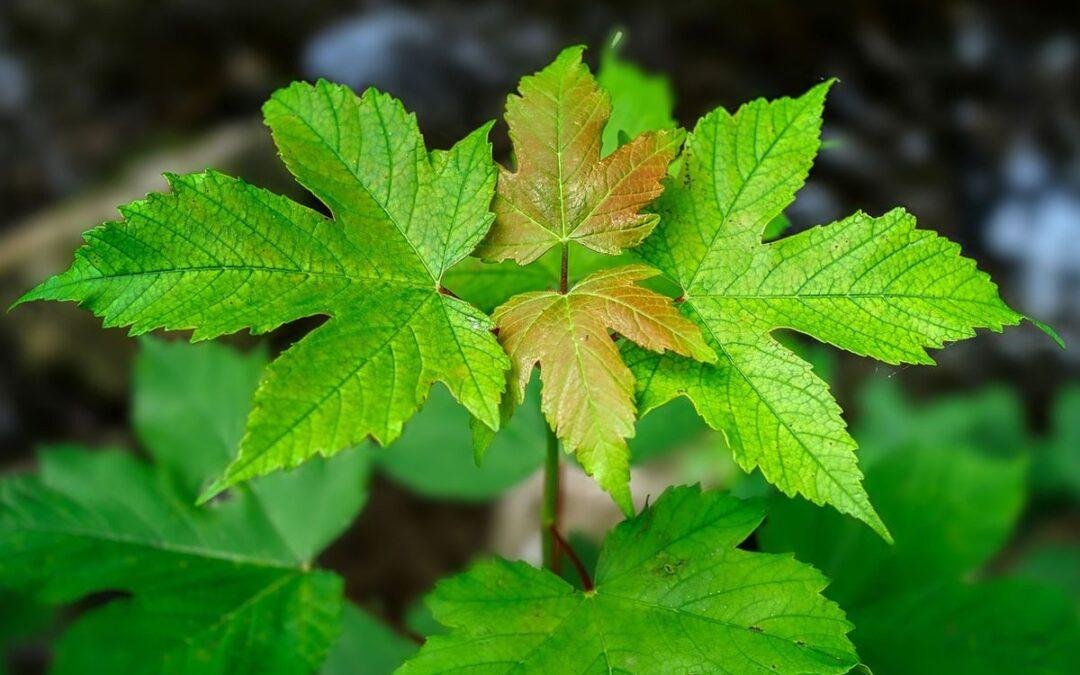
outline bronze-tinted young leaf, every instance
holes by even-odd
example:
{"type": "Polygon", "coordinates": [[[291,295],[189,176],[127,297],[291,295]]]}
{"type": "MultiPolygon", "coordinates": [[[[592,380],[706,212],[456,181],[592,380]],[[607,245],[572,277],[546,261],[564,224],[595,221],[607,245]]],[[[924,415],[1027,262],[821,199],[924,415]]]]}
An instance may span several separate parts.
{"type": "Polygon", "coordinates": [[[517,171],[500,168],[495,206],[496,222],[476,253],[486,260],[514,260],[522,264],[529,263],[557,244],[574,242],[601,253],[616,254],[641,242],[655,227],[658,217],[638,212],[662,193],[661,181],[685,136],[680,129],[644,133],[601,160],[602,135],[612,109],[609,95],[601,89],[581,59],[582,46],[564,50],[553,63],[539,73],[521,80],[519,94],[508,97],[506,116],[517,163],[517,171]]]}
{"type": "Polygon", "coordinates": [[[628,514],[632,509],[629,488],[629,454],[625,439],[633,435],[636,408],[634,402],[634,377],[623,361],[609,331],[614,331],[644,348],[658,352],[670,351],[702,360],[715,361],[716,355],[705,343],[697,326],[679,314],[671,300],[635,283],[657,274],[650,268],[639,264],[595,272],[564,295],[550,290],[518,295],[494,311],[501,341],[512,360],[511,394],[520,403],[534,364],[540,363],[543,386],[541,409],[568,451],[575,452],[582,465],[628,514]]]}

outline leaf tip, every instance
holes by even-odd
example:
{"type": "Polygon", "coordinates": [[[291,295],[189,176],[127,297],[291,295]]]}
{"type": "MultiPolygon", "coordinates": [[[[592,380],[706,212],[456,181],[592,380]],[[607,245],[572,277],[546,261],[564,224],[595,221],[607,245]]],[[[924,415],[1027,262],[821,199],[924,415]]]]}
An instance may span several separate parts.
{"type": "Polygon", "coordinates": [[[44,287],[48,282],[50,280],[46,280],[23,294],[8,306],[7,310],[9,313],[21,305],[43,299],[43,293],[44,287]]]}
{"type": "Polygon", "coordinates": [[[491,130],[497,122],[497,120],[493,118],[480,125],[474,133],[481,135],[487,141],[491,130]]]}
{"type": "Polygon", "coordinates": [[[568,46],[561,50],[555,60],[556,63],[562,63],[571,62],[575,64],[581,62],[583,54],[587,47],[582,44],[568,46]]]}
{"type": "Polygon", "coordinates": [[[1053,327],[1037,319],[1024,315],[1023,319],[1029,322],[1049,337],[1062,349],[1066,349],[1066,344],[1064,340],[1053,327]]]}
{"type": "Polygon", "coordinates": [[[895,541],[888,528],[874,509],[868,516],[860,518],[890,546],[894,545],[895,541]]]}
{"type": "Polygon", "coordinates": [[[215,481],[200,494],[196,500],[195,505],[201,507],[216,497],[233,484],[229,478],[223,476],[215,481]]]}

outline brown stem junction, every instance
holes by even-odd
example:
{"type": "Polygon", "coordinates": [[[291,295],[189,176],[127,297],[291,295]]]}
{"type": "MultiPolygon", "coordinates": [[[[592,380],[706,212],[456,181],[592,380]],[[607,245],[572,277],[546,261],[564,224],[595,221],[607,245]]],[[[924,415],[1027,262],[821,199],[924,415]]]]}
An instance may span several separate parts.
{"type": "Polygon", "coordinates": [[[550,532],[559,549],[564,553],[571,562],[577,573],[581,582],[583,590],[587,592],[594,590],[594,585],[583,563],[566,540],[560,535],[556,529],[552,528],[550,532]]]}

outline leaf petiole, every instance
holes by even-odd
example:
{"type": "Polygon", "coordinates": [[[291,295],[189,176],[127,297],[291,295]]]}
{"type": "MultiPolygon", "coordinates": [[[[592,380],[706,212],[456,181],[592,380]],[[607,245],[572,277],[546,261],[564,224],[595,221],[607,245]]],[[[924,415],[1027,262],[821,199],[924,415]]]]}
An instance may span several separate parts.
{"type": "Polygon", "coordinates": [[[547,447],[544,474],[543,500],[541,510],[541,521],[542,559],[544,567],[557,574],[559,565],[557,541],[560,537],[557,533],[559,516],[560,486],[560,469],[559,442],[553,430],[545,422],[545,429],[547,437],[547,447]]]}

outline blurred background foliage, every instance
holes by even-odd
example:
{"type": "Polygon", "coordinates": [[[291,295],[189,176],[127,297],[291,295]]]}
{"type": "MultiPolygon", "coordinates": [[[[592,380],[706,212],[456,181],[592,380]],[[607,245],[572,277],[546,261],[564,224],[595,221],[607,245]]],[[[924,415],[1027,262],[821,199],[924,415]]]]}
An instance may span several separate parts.
{"type": "MultiPolygon", "coordinates": [[[[996,278],[1008,303],[1053,325],[1072,346],[1080,340],[1080,19],[1075,3],[877,2],[496,2],[235,0],[5,0],[0,12],[0,305],[68,263],[82,231],[115,215],[115,206],[165,186],[159,173],[216,167],[312,203],[283,172],[257,111],[270,92],[295,78],[320,78],[390,91],[416,112],[430,145],[442,147],[501,112],[502,101],[521,75],[538,69],[566,44],[585,43],[606,87],[633,87],[685,127],[714,106],[801,92],[827,75],[841,78],[827,103],[823,150],[804,190],[774,232],[799,230],[863,209],[874,214],[904,204],[926,225],[956,240],[996,278]],[[638,71],[604,49],[614,26],[626,30],[619,54],[648,71],[638,71]]],[[[794,552],[835,579],[829,591],[858,625],[853,639],[876,672],[1010,672],[1067,672],[1080,596],[1080,349],[1059,350],[1034,329],[1024,327],[958,344],[938,356],[938,368],[891,368],[823,349],[804,350],[840,399],[860,447],[870,493],[898,539],[889,550],[856,523],[796,501],[772,500],[768,525],[748,546],[794,552]]],[[[513,557],[538,557],[534,522],[543,439],[539,414],[527,404],[491,447],[482,468],[473,464],[465,413],[438,387],[398,442],[386,449],[362,449],[363,496],[308,546],[318,567],[341,575],[348,600],[344,635],[324,670],[345,673],[362,658],[370,672],[382,672],[411,650],[406,634],[437,630],[418,601],[437,579],[492,551],[513,557]]],[[[197,367],[172,343],[131,340],[71,305],[46,304],[0,316],[0,444],[4,472],[32,472],[41,446],[122,447],[168,467],[185,494],[228,456],[261,363],[311,326],[287,327],[262,342],[240,335],[228,340],[246,355],[200,346],[197,367]]],[[[633,448],[635,496],[657,495],[667,483],[696,482],[772,499],[765,482],[736,470],[722,441],[681,401],[642,419],[633,448]]],[[[58,608],[5,589],[0,592],[0,637],[9,671],[33,673],[48,668],[57,640],[104,601],[98,597],[58,608]]],[[[618,514],[576,469],[568,469],[563,517],[572,542],[586,561],[618,514]]],[[[454,289],[489,309],[505,298],[491,285],[454,289]]],[[[504,160],[509,147],[504,126],[495,126],[496,156],[504,160]]],[[[558,270],[543,259],[532,267],[540,284],[558,270]]],[[[598,261],[581,258],[573,267],[584,272],[598,261]]],[[[605,144],[619,142],[614,124],[605,144]]]]}

